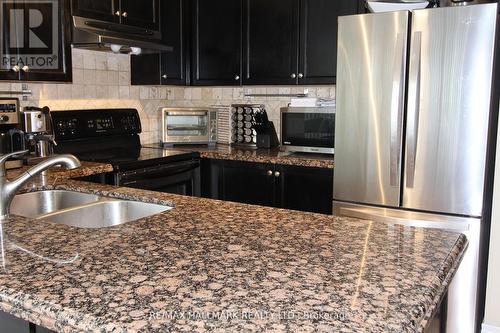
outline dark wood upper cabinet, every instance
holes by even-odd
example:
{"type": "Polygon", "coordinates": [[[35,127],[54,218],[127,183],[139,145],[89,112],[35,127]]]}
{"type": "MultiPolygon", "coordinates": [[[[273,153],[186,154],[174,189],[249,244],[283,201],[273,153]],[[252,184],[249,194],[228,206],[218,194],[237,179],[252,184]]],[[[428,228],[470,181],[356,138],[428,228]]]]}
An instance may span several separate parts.
{"type": "Polygon", "coordinates": [[[300,0],[245,0],[244,13],[244,42],[243,63],[244,67],[243,84],[296,84],[297,80],[298,56],[299,1],[300,0]]]}
{"type": "Polygon", "coordinates": [[[11,10],[22,9],[22,5],[20,3],[6,2],[1,4],[2,7],[0,21],[2,34],[0,37],[1,48],[0,75],[0,80],[20,80],[21,71],[13,68],[17,63],[18,50],[10,46],[19,44],[19,36],[21,36],[21,27],[16,24],[15,17],[8,14],[11,10]],[[12,40],[13,36],[17,36],[17,40],[12,40]]]}
{"type": "Polygon", "coordinates": [[[131,57],[131,81],[133,85],[158,85],[162,84],[175,85],[184,85],[189,83],[188,75],[189,57],[188,26],[185,19],[189,14],[189,0],[162,0],[160,4],[160,9],[162,20],[161,28],[162,38],[162,43],[173,47],[173,51],[159,54],[147,54],[131,57]]]}
{"type": "Polygon", "coordinates": [[[192,73],[191,71],[193,85],[239,85],[241,81],[242,8],[242,0],[194,0],[193,11],[193,36],[192,73]]]}
{"type": "Polygon", "coordinates": [[[118,23],[120,20],[120,13],[119,0],[72,0],[72,11],[74,15],[83,17],[96,19],[109,22],[113,22],[118,23]]]}
{"type": "Polygon", "coordinates": [[[120,0],[120,7],[121,23],[124,24],[139,27],[156,31],[160,31],[160,0],[120,0]]]}
{"type": "Polygon", "coordinates": [[[160,16],[159,14],[160,0],[72,0],[72,11],[73,15],[110,22],[123,24],[142,28],[157,31],[160,29],[160,16]]]}
{"type": "Polygon", "coordinates": [[[39,2],[18,1],[15,3],[16,15],[10,15],[10,8],[4,7],[2,12],[6,17],[0,19],[6,28],[2,30],[4,35],[0,37],[3,43],[0,65],[0,80],[47,81],[71,81],[72,77],[71,54],[70,38],[71,34],[70,7],[69,0],[57,0],[53,2],[39,2]],[[41,15],[43,20],[38,27],[28,27],[30,16],[35,11],[41,15]],[[9,36],[13,36],[11,28],[16,30],[16,40],[11,40],[9,36]]]}
{"type": "Polygon", "coordinates": [[[344,15],[350,15],[358,13],[358,2],[350,0],[335,1],[329,0],[300,0],[300,37],[299,68],[297,77],[299,84],[335,84],[337,53],[337,33],[338,17],[344,15]]]}
{"type": "Polygon", "coordinates": [[[160,57],[161,78],[161,84],[171,84],[176,85],[189,84],[189,80],[188,76],[189,72],[189,26],[185,20],[190,14],[190,1],[186,0],[162,0],[160,5],[163,22],[161,26],[162,40],[164,44],[174,47],[173,51],[162,53],[160,57]]]}

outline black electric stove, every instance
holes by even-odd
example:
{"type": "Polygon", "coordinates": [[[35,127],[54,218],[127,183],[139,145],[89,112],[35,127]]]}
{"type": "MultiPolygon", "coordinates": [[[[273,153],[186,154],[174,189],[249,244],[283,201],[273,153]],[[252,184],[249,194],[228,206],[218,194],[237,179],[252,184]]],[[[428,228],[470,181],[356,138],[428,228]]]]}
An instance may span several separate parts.
{"type": "Polygon", "coordinates": [[[140,141],[141,125],[137,109],[101,109],[94,110],[56,111],[51,113],[53,118],[55,139],[58,145],[54,148],[55,153],[70,153],[76,155],[80,160],[85,161],[108,163],[113,166],[113,172],[100,179],[109,184],[123,186],[189,195],[200,195],[200,165],[199,154],[195,152],[168,150],[153,148],[143,148],[140,141]]]}

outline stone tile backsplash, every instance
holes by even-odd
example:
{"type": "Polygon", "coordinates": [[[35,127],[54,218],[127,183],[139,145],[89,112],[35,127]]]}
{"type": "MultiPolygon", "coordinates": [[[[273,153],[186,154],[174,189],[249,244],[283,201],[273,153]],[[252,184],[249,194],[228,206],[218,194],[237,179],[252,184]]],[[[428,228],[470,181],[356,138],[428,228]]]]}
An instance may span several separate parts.
{"type": "MultiPolygon", "coordinates": [[[[160,138],[161,125],[159,108],[169,106],[191,107],[196,106],[229,105],[235,103],[241,103],[264,104],[271,120],[275,123],[275,127],[279,130],[279,109],[290,102],[290,97],[266,97],[252,98],[244,97],[244,93],[267,94],[278,94],[301,93],[307,88],[310,97],[335,97],[335,86],[279,86],[209,87],[155,86],[130,86],[130,60],[128,55],[114,54],[77,49],[73,49],[73,84],[49,83],[27,83],[28,89],[32,89],[32,95],[27,97],[27,101],[22,101],[20,105],[48,106],[53,110],[87,109],[94,108],[137,108],[140,114],[143,127],[141,139],[144,143],[158,142],[160,138]]],[[[22,83],[12,83],[0,82],[0,90],[22,90],[22,83]]]]}

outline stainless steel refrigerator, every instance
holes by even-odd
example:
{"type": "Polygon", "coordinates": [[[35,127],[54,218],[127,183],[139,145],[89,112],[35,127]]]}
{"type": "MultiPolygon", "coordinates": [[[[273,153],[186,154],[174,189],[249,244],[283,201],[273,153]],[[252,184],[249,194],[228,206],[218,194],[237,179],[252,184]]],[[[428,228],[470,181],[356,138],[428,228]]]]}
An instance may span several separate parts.
{"type": "Polygon", "coordinates": [[[491,111],[498,112],[498,101],[493,90],[496,32],[498,11],[496,3],[339,17],[336,124],[335,129],[334,208],[336,214],[370,219],[376,221],[415,226],[447,229],[465,233],[469,241],[469,247],[460,267],[449,288],[447,332],[474,332],[477,323],[478,269],[483,210],[488,139],[491,111]]]}

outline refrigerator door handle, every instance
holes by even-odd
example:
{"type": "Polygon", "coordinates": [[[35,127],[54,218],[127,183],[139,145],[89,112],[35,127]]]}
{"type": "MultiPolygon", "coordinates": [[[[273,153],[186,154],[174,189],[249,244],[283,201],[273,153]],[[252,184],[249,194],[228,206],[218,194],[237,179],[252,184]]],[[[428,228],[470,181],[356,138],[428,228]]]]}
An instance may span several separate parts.
{"type": "Polygon", "coordinates": [[[395,50],[395,57],[393,75],[391,105],[390,146],[390,186],[399,187],[399,177],[401,157],[402,116],[403,108],[404,87],[405,71],[405,53],[406,45],[405,41],[406,33],[398,33],[397,36],[395,50]]]}
{"type": "Polygon", "coordinates": [[[418,132],[419,115],[420,105],[420,91],[421,69],[421,55],[422,31],[416,31],[413,35],[410,58],[409,78],[408,87],[408,97],[407,148],[406,175],[406,187],[413,188],[414,184],[416,157],[417,152],[418,132]]]}

